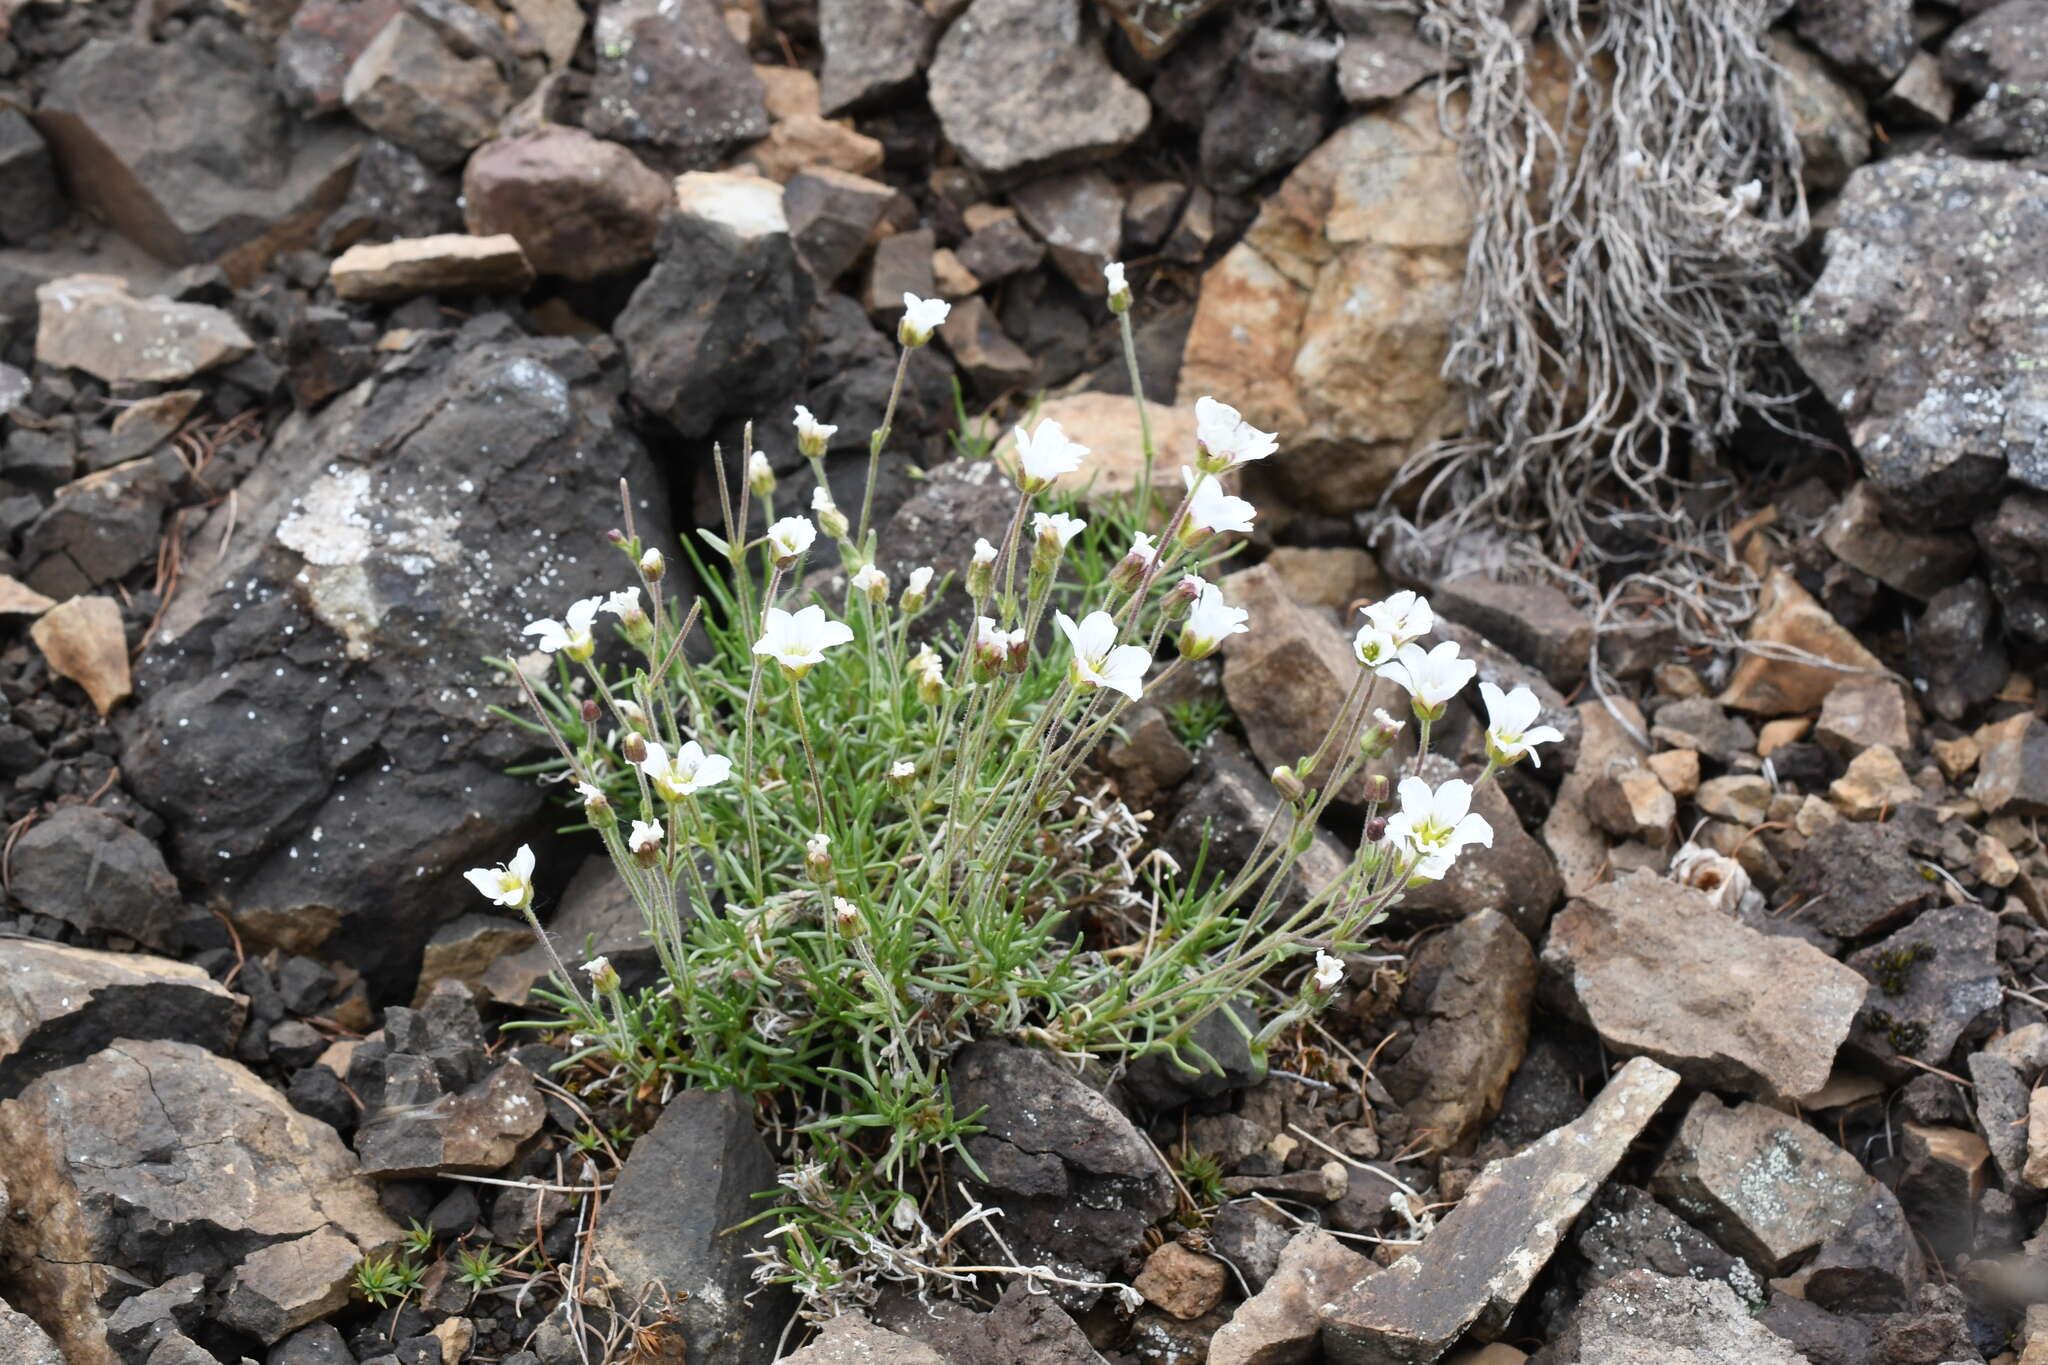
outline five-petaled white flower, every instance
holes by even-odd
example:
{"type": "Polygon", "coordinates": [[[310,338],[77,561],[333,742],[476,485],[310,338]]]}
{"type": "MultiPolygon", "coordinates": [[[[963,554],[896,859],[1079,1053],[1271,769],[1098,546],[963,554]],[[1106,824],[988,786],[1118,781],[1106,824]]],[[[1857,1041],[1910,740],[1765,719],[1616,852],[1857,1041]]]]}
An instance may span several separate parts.
{"type": "Polygon", "coordinates": [[[602,609],[624,620],[628,620],[644,614],[640,602],[640,590],[635,586],[609,593],[603,601],[602,609]]]}
{"type": "Polygon", "coordinates": [[[725,756],[706,753],[696,741],[686,741],[672,760],[661,743],[646,741],[646,756],[638,766],[659,795],[671,802],[681,801],[704,789],[724,781],[732,772],[732,762],[725,756]]]}
{"type": "Polygon", "coordinates": [[[1210,653],[1229,636],[1247,631],[1248,611],[1228,605],[1217,585],[1204,583],[1192,606],[1177,643],[1182,657],[1198,659],[1210,653]]]}
{"type": "Polygon", "coordinates": [[[1390,638],[1395,650],[1426,635],[1434,628],[1435,619],[1428,600],[1414,591],[1404,590],[1360,610],[1369,624],[1390,638]]]}
{"type": "Polygon", "coordinates": [[[797,516],[780,519],[768,528],[767,538],[776,558],[779,567],[786,567],[807,552],[816,539],[816,528],[809,519],[797,516]]]}
{"type": "Polygon", "coordinates": [[[1187,518],[1188,526],[1208,532],[1250,532],[1256,508],[1247,500],[1230,495],[1216,478],[1183,465],[1182,473],[1190,491],[1187,518]]]}
{"type": "Polygon", "coordinates": [[[1362,666],[1377,671],[1384,671],[1395,662],[1399,646],[1392,636],[1378,626],[1368,622],[1359,628],[1354,638],[1354,653],[1362,666]]]}
{"type": "Polygon", "coordinates": [[[529,845],[521,845],[509,861],[499,867],[470,869],[464,873],[465,878],[482,894],[498,906],[525,911],[530,907],[534,891],[532,880],[536,859],[529,845]]]}
{"type": "Polygon", "coordinates": [[[1082,690],[1104,687],[1120,692],[1134,701],[1141,699],[1143,678],[1151,663],[1150,652],[1137,645],[1117,645],[1118,629],[1113,618],[1106,611],[1095,611],[1078,624],[1062,612],[1056,612],[1056,624],[1072,645],[1074,655],[1070,668],[1070,681],[1082,690]]]}
{"type": "Polygon", "coordinates": [[[1316,953],[1313,983],[1316,992],[1326,995],[1335,990],[1344,978],[1345,968],[1342,960],[1319,949],[1316,953]]]}
{"type": "Polygon", "coordinates": [[[819,458],[824,455],[829,441],[839,428],[835,425],[830,425],[819,422],[806,406],[796,405],[794,421],[799,452],[807,458],[819,458]]]}
{"type": "Polygon", "coordinates": [[[1510,766],[1526,755],[1534,765],[1540,767],[1540,759],[1535,750],[1536,744],[1562,741],[1563,734],[1552,726],[1531,724],[1541,715],[1541,702],[1530,688],[1521,685],[1505,695],[1494,683],[1482,681],[1478,687],[1489,713],[1486,740],[1489,756],[1502,767],[1510,766]]]}
{"type": "Polygon", "coordinates": [[[1204,395],[1196,400],[1198,468],[1204,472],[1221,473],[1270,456],[1277,450],[1277,434],[1260,431],[1245,420],[1236,408],[1204,395]]]}
{"type": "Polygon", "coordinates": [[[650,856],[661,848],[665,833],[664,828],[659,821],[636,820],[632,822],[627,842],[628,847],[635,855],[650,856]]]}
{"type": "Polygon", "coordinates": [[[907,292],[903,296],[905,313],[899,328],[899,341],[907,347],[916,348],[926,344],[934,331],[946,321],[950,311],[950,305],[941,299],[924,299],[907,292]]]}
{"type": "Polygon", "coordinates": [[[852,590],[878,606],[886,601],[889,588],[888,576],[875,565],[871,563],[862,567],[850,580],[852,590]]]}
{"type": "Polygon", "coordinates": [[[592,626],[605,598],[589,597],[572,603],[561,622],[550,619],[537,620],[524,627],[522,634],[537,637],[538,648],[547,653],[564,652],[572,659],[580,662],[590,658],[595,648],[592,626]]]}
{"type": "Polygon", "coordinates": [[[1475,843],[1491,847],[1493,830],[1483,817],[1470,811],[1473,786],[1462,779],[1449,779],[1433,791],[1421,777],[1405,777],[1397,789],[1403,808],[1388,820],[1387,833],[1415,862],[1409,873],[1411,879],[1437,880],[1444,875],[1464,847],[1475,843]]]}
{"type": "Polygon", "coordinates": [[[813,604],[793,613],[777,608],[766,609],[763,635],[753,645],[753,653],[773,658],[791,679],[801,678],[810,668],[824,660],[824,650],[853,641],[855,633],[845,623],[829,619],[820,605],[813,604]]]}
{"type": "Polygon", "coordinates": [[[1027,432],[1021,425],[1013,428],[1015,457],[1017,462],[1016,481],[1021,490],[1029,494],[1041,493],[1060,477],[1078,470],[1089,451],[1087,447],[1069,439],[1057,421],[1046,418],[1040,422],[1034,432],[1027,432]]]}
{"type": "Polygon", "coordinates": [[[1460,657],[1457,642],[1445,640],[1427,652],[1413,642],[1401,646],[1395,661],[1381,670],[1382,674],[1403,686],[1411,695],[1413,709],[1420,719],[1431,721],[1441,718],[1447,704],[1477,673],[1477,663],[1460,657]]]}
{"type": "Polygon", "coordinates": [[[1055,544],[1058,549],[1064,550],[1069,544],[1086,526],[1086,521],[1067,514],[1038,512],[1034,514],[1032,524],[1034,535],[1038,540],[1055,544]]]}

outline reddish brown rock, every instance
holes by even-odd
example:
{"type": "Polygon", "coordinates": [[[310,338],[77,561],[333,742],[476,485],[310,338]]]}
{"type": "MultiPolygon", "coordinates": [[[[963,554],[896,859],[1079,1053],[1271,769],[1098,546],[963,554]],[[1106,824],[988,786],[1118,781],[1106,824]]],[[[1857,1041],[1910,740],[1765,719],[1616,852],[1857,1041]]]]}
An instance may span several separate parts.
{"type": "Polygon", "coordinates": [[[669,179],[650,169],[624,147],[575,128],[550,126],[522,136],[486,143],[468,160],[463,179],[465,223],[470,233],[483,238],[506,233],[515,239],[536,273],[584,281],[625,270],[651,259],[660,216],[669,199],[669,179]]]}

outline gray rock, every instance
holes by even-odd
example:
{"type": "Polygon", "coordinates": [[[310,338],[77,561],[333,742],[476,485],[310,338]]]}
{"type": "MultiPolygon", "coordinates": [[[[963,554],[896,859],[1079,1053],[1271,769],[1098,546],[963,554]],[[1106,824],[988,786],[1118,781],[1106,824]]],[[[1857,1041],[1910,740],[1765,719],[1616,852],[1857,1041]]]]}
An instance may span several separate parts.
{"type": "Polygon", "coordinates": [[[312,123],[290,119],[267,78],[267,61],[254,43],[215,20],[202,20],[177,42],[99,38],[83,45],[50,74],[36,118],[75,196],[123,235],[166,263],[183,264],[216,261],[253,272],[284,237],[310,229],[343,198],[363,133],[343,122],[312,123]]]}
{"type": "Polygon", "coordinates": [[[2006,0],[1969,19],[1952,32],[1940,50],[1942,74],[1977,100],[1954,125],[1955,134],[1971,152],[1993,155],[2037,156],[2048,152],[2048,3],[2043,0],[2006,0]]]}
{"type": "Polygon", "coordinates": [[[790,1365],[948,1365],[948,1361],[929,1346],[887,1330],[868,1321],[856,1311],[835,1317],[826,1323],[822,1332],[808,1344],[786,1358],[790,1365]]]}
{"type": "Polygon", "coordinates": [[[387,23],[403,10],[402,0],[304,0],[292,13],[290,25],[276,42],[275,83],[289,106],[302,113],[316,116],[334,113],[343,107],[343,86],[350,67],[387,23]]]}
{"type": "Polygon", "coordinates": [[[1101,297],[1107,294],[1102,267],[1119,257],[1124,207],[1123,191],[1103,173],[1093,170],[1042,178],[1015,190],[1010,197],[1024,223],[1047,245],[1054,264],[1085,294],[1101,297]]]}
{"type": "Polygon", "coordinates": [[[1664,1277],[1722,1282],[1749,1308],[1762,1303],[1764,1284],[1747,1263],[1716,1246],[1709,1238],[1678,1218],[1645,1191],[1629,1185],[1610,1185],[1594,1201],[1575,1224],[1573,1246],[1587,1264],[1577,1283],[1584,1294],[1630,1271],[1648,1271],[1664,1277]]]}
{"type": "Polygon", "coordinates": [[[99,275],[73,275],[36,288],[39,308],[35,358],[44,365],[78,368],[108,383],[177,382],[248,356],[255,343],[226,311],[206,305],[129,295],[123,279],[99,275]]]}
{"type": "Polygon", "coordinates": [[[1745,1365],[1809,1365],[1807,1358],[1762,1324],[1751,1320],[1748,1308],[1724,1283],[1663,1276],[1647,1270],[1632,1270],[1592,1290],[1579,1305],[1565,1331],[1531,1360],[1537,1365],[1719,1365],[1740,1360],[1745,1365]]]}
{"type": "Polygon", "coordinates": [[[34,1320],[10,1307],[4,1300],[0,1300],[0,1357],[19,1365],[67,1365],[56,1344],[34,1320]]]}
{"type": "Polygon", "coordinates": [[[1093,26],[1085,22],[1081,0],[975,0],[941,37],[928,74],[930,103],[949,141],[968,165],[989,175],[1010,176],[1108,157],[1134,141],[1149,125],[1149,101],[1115,71],[1093,26]]]}
{"type": "MultiPolygon", "coordinates": [[[[621,381],[576,340],[520,337],[502,316],[483,316],[461,330],[425,336],[368,382],[280,426],[255,473],[241,484],[226,554],[195,556],[138,669],[140,704],[119,718],[127,785],[167,821],[180,864],[201,889],[224,899],[245,940],[348,961],[390,992],[408,987],[421,949],[437,925],[482,905],[461,872],[502,858],[532,833],[542,793],[503,770],[538,751],[483,709],[517,697],[483,660],[515,648],[529,619],[559,615],[573,599],[618,587],[621,570],[604,546],[621,477],[651,494],[640,514],[643,535],[666,541],[660,486],[619,410],[621,381]]],[[[220,543],[228,508],[195,532],[220,543]]]]}
{"type": "Polygon", "coordinates": [[[672,1100],[652,1129],[640,1138],[615,1180],[595,1242],[594,1252],[632,1300],[664,1289],[681,1328],[690,1365],[749,1365],[772,1357],[790,1307],[786,1291],[756,1287],[748,1254],[766,1244],[766,1225],[734,1231],[763,1207],[754,1195],[775,1188],[776,1164],[754,1130],[750,1104],[735,1093],[692,1090],[672,1100]]]}
{"type": "Polygon", "coordinates": [[[1773,1293],[1768,1307],[1755,1319],[1792,1345],[1812,1365],[1868,1365],[1873,1360],[1871,1319],[1834,1314],[1786,1293],[1773,1293]]]}
{"type": "Polygon", "coordinates": [[[1312,1227],[1301,1230],[1281,1250],[1273,1273],[1209,1341],[1208,1365],[1273,1365],[1311,1359],[1315,1351],[1320,1307],[1354,1288],[1377,1270],[1375,1263],[1326,1231],[1312,1227]]]}
{"type": "Polygon", "coordinates": [[[362,1251],[351,1239],[331,1229],[322,1229],[297,1239],[250,1252],[224,1281],[224,1296],[216,1315],[223,1324],[272,1346],[294,1331],[347,1306],[362,1251]]]}
{"type": "MultiPolygon", "coordinates": [[[[1266,771],[1262,771],[1239,743],[1219,734],[1197,756],[1195,768],[1177,792],[1177,809],[1160,842],[1185,867],[1191,867],[1206,837],[1210,869],[1233,869],[1245,866],[1269,820],[1283,807],[1266,771]]],[[[1319,830],[1291,873],[1283,897],[1296,905],[1334,882],[1350,863],[1343,846],[1325,831],[1319,830]]]]}
{"type": "Polygon", "coordinates": [[[1925,51],[1915,53],[1906,68],[1877,102],[1877,111],[1887,118],[1907,126],[1916,125],[1942,127],[1952,120],[1955,104],[1955,92],[1943,76],[1939,59],[1925,51]]]}
{"type": "Polygon", "coordinates": [[[1710,1233],[1723,1247],[1746,1258],[1770,1274],[1782,1274],[1847,1227],[1876,1184],[1853,1158],[1804,1121],[1751,1101],[1729,1107],[1709,1093],[1696,1099],[1652,1178],[1652,1190],[1691,1223],[1710,1233]]]}
{"type": "Polygon", "coordinates": [[[1338,92],[1351,105],[1371,105],[1395,99],[1430,77],[1443,71],[1447,64],[1442,46],[1430,42],[1419,30],[1420,6],[1379,0],[1355,0],[1347,4],[1341,0],[1336,7],[1340,26],[1346,30],[1337,68],[1338,92]]]}
{"type": "Polygon", "coordinates": [[[1014,216],[1005,216],[970,234],[955,251],[961,262],[982,284],[991,284],[1037,268],[1046,255],[1046,247],[1014,216]]]}
{"type": "Polygon", "coordinates": [[[1939,900],[1939,885],[1930,881],[1897,831],[1875,823],[1840,821],[1813,834],[1794,859],[1780,892],[1788,904],[1796,904],[1791,917],[1833,938],[1853,939],[1895,928],[1939,900]]]}
{"type": "Polygon", "coordinates": [[[1480,910],[1423,943],[1409,961],[1410,977],[1401,997],[1401,1012],[1415,1024],[1407,1051],[1377,1074],[1411,1119],[1413,1139],[1439,1151],[1460,1147],[1499,1107],[1526,1046],[1538,968],[1529,942],[1505,917],[1491,910],[1480,910]]]}
{"type": "Polygon", "coordinates": [[[1366,1278],[1323,1308],[1323,1348],[1334,1365],[1428,1365],[1469,1330],[1483,1339],[1498,1334],[1582,1209],[1680,1082],[1676,1074],[1645,1058],[1625,1063],[1581,1117],[1510,1158],[1487,1165],[1458,1205],[1425,1240],[1381,1274],[1366,1278]]]}
{"type": "Polygon", "coordinates": [[[1851,1215],[1847,1224],[1828,1239],[1807,1268],[1806,1296],[1814,1303],[1840,1313],[1906,1312],[1926,1277],[1926,1266],[1898,1198],[1888,1189],[1878,1184],[1851,1215]]]}
{"type": "Polygon", "coordinates": [[[451,172],[437,170],[406,149],[382,138],[370,141],[363,149],[346,198],[321,224],[321,244],[340,249],[363,239],[386,240],[423,234],[434,235],[463,231],[460,178],[451,172]]]}
{"type": "Polygon", "coordinates": [[[1995,610],[1991,591],[1982,578],[1973,577],[1933,594],[1912,632],[1912,671],[1928,683],[1922,695],[1930,711],[1951,722],[1961,721],[1971,708],[1991,699],[2001,689],[2009,670],[2008,658],[1995,628],[1995,610]]]}
{"type": "Polygon", "coordinates": [[[1741,717],[1731,715],[1711,697],[1694,697],[1668,703],[1657,710],[1650,733],[1657,742],[1675,748],[1691,748],[1719,765],[1730,766],[1741,756],[1754,751],[1756,743],[1755,731],[1741,717]]]}
{"type": "Polygon", "coordinates": [[[0,243],[23,244],[62,225],[69,210],[59,185],[54,160],[43,138],[19,110],[0,107],[0,180],[6,183],[10,192],[0,204],[0,243]]]}
{"type": "Polygon", "coordinates": [[[1977,521],[1971,528],[1988,564],[1990,586],[1998,601],[2007,634],[2035,644],[2048,643],[2048,495],[2017,489],[2004,497],[1991,514],[1977,521]]]}
{"type": "Polygon", "coordinates": [[[52,503],[24,533],[21,541],[22,578],[31,588],[61,600],[121,579],[136,568],[155,560],[164,516],[188,486],[185,468],[176,452],[166,449],[150,457],[136,459],[88,474],[59,488],[52,503]]]}
{"type": "Polygon", "coordinates": [[[351,114],[366,127],[420,157],[429,166],[445,169],[460,165],[470,151],[489,139],[514,100],[496,64],[483,55],[464,56],[431,24],[409,11],[400,13],[382,28],[350,68],[343,87],[343,99],[351,114]]]}
{"type": "Polygon", "coordinates": [[[1498,644],[1522,662],[1539,670],[1556,689],[1574,689],[1585,673],[1593,635],[1592,623],[1564,594],[1546,584],[1535,582],[1507,582],[1479,575],[1467,575],[1438,584],[1429,597],[1433,607],[1443,617],[1472,628],[1498,644]]]}
{"type": "Polygon", "coordinates": [[[2011,1062],[1986,1052],[1971,1053],[1966,1064],[1974,1089],[1976,1123],[1998,1173],[2008,1190],[2022,1188],[2027,1152],[2030,1096],[2026,1080],[2011,1062]]]}
{"type": "MultiPolygon", "coordinates": [[[[292,1110],[282,1095],[238,1064],[185,1043],[121,1041],[68,1068],[47,1073],[0,1107],[0,1138],[9,1153],[7,1180],[16,1215],[0,1223],[0,1253],[22,1302],[42,1321],[58,1324],[58,1339],[73,1362],[105,1362],[106,1314],[126,1285],[196,1272],[213,1280],[256,1258],[273,1262],[314,1246],[349,1245],[355,1258],[394,1246],[400,1236],[333,1130],[292,1110]]],[[[329,1255],[321,1272],[346,1279],[354,1264],[329,1255]]]]}
{"type": "Polygon", "coordinates": [[[1122,1079],[1125,1090],[1135,1102],[1155,1110],[1172,1108],[1257,1085],[1266,1075],[1265,1063],[1251,1054],[1249,1042],[1261,1022],[1254,1003],[1247,1000],[1241,1010],[1233,1012],[1227,1005],[1212,1012],[1195,1026],[1179,1059],[1160,1053],[1142,1054],[1126,1070],[1122,1079]]]}
{"type": "Polygon", "coordinates": [[[1769,1097],[1797,1098],[1821,1089],[1868,988],[1861,976],[1803,941],[1760,934],[1716,910],[1708,896],[1643,871],[1593,888],[1558,914],[1542,952],[1546,994],[1554,1005],[1591,1024],[1609,1048],[1624,1055],[1647,1054],[1673,1067],[1694,1084],[1769,1097]]]}
{"type": "Polygon", "coordinates": [[[1868,482],[1857,482],[1845,496],[1821,529],[1822,543],[1843,563],[1923,602],[1965,578],[1975,559],[1975,543],[1960,533],[1932,534],[1916,529],[1895,527],[1885,521],[1881,500],[1868,482]]]}
{"type": "Polygon", "coordinates": [[[1795,42],[1774,33],[1770,38],[1770,54],[1784,75],[1780,88],[1803,154],[1802,178],[1810,195],[1827,195],[1840,190],[1851,171],[1870,159],[1872,140],[1871,126],[1862,96],[1833,75],[1824,64],[1795,42]]]}
{"type": "Polygon", "coordinates": [[[866,250],[870,237],[898,193],[889,185],[839,169],[821,166],[801,171],[786,183],[783,199],[785,215],[798,254],[819,284],[829,286],[846,273],[866,250]]]}
{"type": "Polygon", "coordinates": [[[597,13],[595,36],[597,68],[583,120],[594,135],[647,148],[652,157],[672,171],[705,168],[717,163],[733,146],[765,137],[770,130],[765,91],[740,43],[727,28],[715,0],[604,0],[597,13]]]}
{"type": "Polygon", "coordinates": [[[550,126],[520,136],[489,142],[468,159],[463,172],[463,213],[469,233],[485,236],[504,233],[514,237],[537,273],[587,281],[632,268],[652,258],[659,220],[672,199],[669,179],[649,169],[624,147],[598,139],[579,129],[550,126]]]}
{"type": "Polygon", "coordinates": [[[29,827],[16,842],[12,860],[12,892],[25,907],[89,932],[118,934],[150,947],[166,950],[185,910],[177,884],[154,843],[118,818],[88,806],[65,806],[29,827]]]}
{"type": "Polygon", "coordinates": [[[118,1038],[183,1042],[223,1053],[232,1047],[245,1017],[245,1003],[193,966],[147,955],[108,953],[27,939],[0,940],[0,1099],[10,1099],[41,1075],[96,1053],[118,1038]]]}
{"type": "Polygon", "coordinates": [[[819,37],[824,56],[820,76],[820,100],[825,117],[836,117],[887,99],[917,80],[929,57],[941,25],[914,0],[820,0],[818,11],[819,37]]]}
{"type": "Polygon", "coordinates": [[[760,415],[793,393],[803,372],[806,322],[813,299],[812,281],[798,260],[783,207],[784,188],[766,179],[729,173],[690,173],[677,180],[675,208],[658,233],[655,267],[637,289],[612,330],[628,358],[634,397],[686,436],[703,436],[725,414],[760,415]]]}
{"type": "Polygon", "coordinates": [[[1155,61],[1173,49],[1210,12],[1225,0],[1097,0],[1098,4],[1114,18],[1138,54],[1147,61],[1155,61]]]}
{"type": "Polygon", "coordinates": [[[1996,1027],[2003,998],[1997,960],[1998,918],[1982,908],[1967,905],[1930,908],[1906,927],[1849,957],[1846,962],[1872,983],[1846,1045],[1850,1053],[1896,1083],[1921,1070],[1905,1058],[1945,1068],[1959,1046],[1985,1037],[1996,1027]]]}
{"type": "Polygon", "coordinates": [[[2048,335],[2031,314],[2007,308],[2003,282],[2039,275],[2048,245],[2048,177],[2020,166],[1908,155],[1856,170],[1839,202],[1839,218],[1825,239],[1826,268],[1792,316],[1787,342],[1796,359],[1840,414],[1869,477],[1892,504],[1923,526],[1955,526],[1977,514],[2008,475],[2036,489],[2048,485],[2048,335]]]}
{"type": "Polygon", "coordinates": [[[205,1277],[195,1272],[170,1278],[121,1302],[106,1319],[106,1341],[122,1359],[147,1357],[156,1339],[195,1329],[203,1317],[205,1277]]]}
{"type": "Polygon", "coordinates": [[[1224,194],[1243,194],[1268,177],[1288,171],[1317,146],[1331,127],[1340,104],[1336,87],[1337,59],[1345,44],[1337,38],[1300,34],[1275,27],[1260,29],[1241,55],[1231,81],[1202,124],[1199,153],[1202,177],[1211,189],[1224,194]]]}
{"type": "Polygon", "coordinates": [[[1207,1229],[1213,1253],[1233,1266],[1254,1293],[1264,1287],[1279,1267],[1282,1255],[1300,1231],[1297,1224],[1269,1203],[1253,1198],[1223,1203],[1207,1229]]]}
{"type": "Polygon", "coordinates": [[[933,259],[937,236],[932,228],[920,228],[905,232],[892,233],[876,243],[863,295],[867,312],[892,333],[905,312],[904,296],[933,297],[936,293],[933,259]]]}
{"type": "Polygon", "coordinates": [[[1904,70],[1917,47],[1913,34],[1911,0],[1797,0],[1795,26],[1798,35],[1854,79],[1874,89],[1882,89],[1904,70]]]}
{"type": "Polygon", "coordinates": [[[1050,1264],[1072,1278],[1099,1279],[1139,1246],[1148,1228],[1174,1208],[1173,1182],[1150,1143],[1112,1103],[1043,1051],[984,1040],[961,1050],[949,1065],[954,1113],[976,1115],[983,1131],[967,1139],[967,1150],[988,1178],[978,1196],[1005,1212],[1000,1224],[1003,1240],[1024,1264],[1050,1264]]]}
{"type": "Polygon", "coordinates": [[[452,1174],[485,1174],[501,1170],[517,1156],[523,1144],[538,1133],[546,1118],[546,1106],[530,1072],[517,1062],[509,1062],[467,1089],[440,1097],[424,1105],[405,1105],[382,1117],[367,1113],[354,1139],[364,1173],[385,1179],[422,1178],[452,1174]]]}

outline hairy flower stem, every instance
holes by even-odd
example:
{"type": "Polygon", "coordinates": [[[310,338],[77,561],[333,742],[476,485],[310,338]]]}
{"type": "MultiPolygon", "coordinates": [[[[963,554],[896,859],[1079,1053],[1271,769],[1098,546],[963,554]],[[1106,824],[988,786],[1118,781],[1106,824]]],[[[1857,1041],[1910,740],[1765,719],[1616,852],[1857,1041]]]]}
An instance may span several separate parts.
{"type": "Polygon", "coordinates": [[[1117,315],[1121,340],[1133,397],[1137,409],[1141,436],[1142,468],[1136,504],[1141,526],[1146,513],[1150,510],[1153,470],[1156,457],[1142,381],[1138,355],[1130,313],[1127,309],[1117,315]]]}
{"type": "Polygon", "coordinates": [[[860,515],[854,542],[860,553],[872,562],[874,548],[869,542],[868,536],[880,456],[892,432],[894,415],[899,401],[912,351],[910,347],[902,347],[881,424],[870,438],[870,456],[860,515]]]}
{"type": "Polygon", "coordinates": [[[827,824],[827,811],[823,784],[801,701],[801,684],[792,679],[789,686],[790,706],[802,749],[806,758],[812,789],[814,808],[813,828],[824,832],[827,824]]]}
{"type": "MultiPolygon", "coordinates": [[[[748,833],[749,863],[752,875],[750,888],[752,897],[758,899],[766,894],[758,822],[754,804],[754,789],[758,774],[754,764],[756,725],[755,713],[758,706],[762,673],[762,656],[752,656],[742,735],[743,763],[738,784],[748,833]]],[[[764,601],[770,604],[774,601],[782,573],[779,568],[771,568],[764,601]]]]}

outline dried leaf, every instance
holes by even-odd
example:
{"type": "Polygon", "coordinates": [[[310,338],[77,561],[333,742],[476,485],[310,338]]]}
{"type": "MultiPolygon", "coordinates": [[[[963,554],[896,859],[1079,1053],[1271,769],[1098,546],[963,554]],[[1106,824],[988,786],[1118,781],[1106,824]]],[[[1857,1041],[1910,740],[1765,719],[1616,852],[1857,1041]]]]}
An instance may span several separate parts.
{"type": "Polygon", "coordinates": [[[47,611],[31,628],[31,637],[44,654],[53,673],[78,683],[88,694],[102,717],[133,692],[127,650],[119,608],[110,597],[75,597],[47,611]]]}

